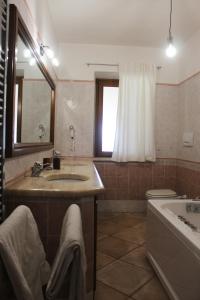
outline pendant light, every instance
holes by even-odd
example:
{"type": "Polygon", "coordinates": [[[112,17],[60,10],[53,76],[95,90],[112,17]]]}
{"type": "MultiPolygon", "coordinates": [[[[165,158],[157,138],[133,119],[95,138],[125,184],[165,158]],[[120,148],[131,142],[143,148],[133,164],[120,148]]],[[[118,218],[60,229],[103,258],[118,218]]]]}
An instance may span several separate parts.
{"type": "Polygon", "coordinates": [[[168,42],[168,46],[166,50],[166,55],[170,58],[172,58],[176,56],[177,52],[177,50],[173,43],[173,39],[171,31],[172,23],[172,8],[173,10],[172,4],[172,0],[170,0],[170,16],[169,31],[168,42]]]}

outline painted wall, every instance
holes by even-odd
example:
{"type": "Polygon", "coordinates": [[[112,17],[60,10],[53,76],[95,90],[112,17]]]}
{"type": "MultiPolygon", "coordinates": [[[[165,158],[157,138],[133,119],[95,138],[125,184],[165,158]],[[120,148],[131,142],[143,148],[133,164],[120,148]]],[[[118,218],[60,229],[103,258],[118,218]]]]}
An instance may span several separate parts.
{"type": "Polygon", "coordinates": [[[142,47],[113,46],[97,45],[70,44],[60,44],[59,55],[60,59],[62,63],[59,69],[58,75],[59,79],[80,80],[95,80],[95,72],[118,72],[118,67],[92,66],[88,68],[87,63],[102,63],[115,64],[133,61],[134,62],[145,62],[154,63],[159,66],[162,66],[162,68],[158,73],[158,77],[157,81],[167,83],[178,83],[178,77],[179,73],[178,67],[177,60],[170,60],[166,58],[165,54],[163,49],[142,47]]]}
{"type": "Polygon", "coordinates": [[[200,30],[199,30],[186,42],[182,49],[181,48],[178,54],[179,74],[179,82],[181,82],[184,80],[200,71],[200,30]]]}
{"type": "MultiPolygon", "coordinates": [[[[49,46],[58,54],[58,44],[50,16],[47,1],[45,0],[10,0],[8,4],[15,4],[17,7],[26,25],[34,40],[36,45],[40,45],[41,43],[45,44],[49,46]]],[[[49,71],[54,79],[56,79],[56,69],[53,69],[51,64],[49,63],[48,59],[44,58],[44,62],[49,71]]]]}

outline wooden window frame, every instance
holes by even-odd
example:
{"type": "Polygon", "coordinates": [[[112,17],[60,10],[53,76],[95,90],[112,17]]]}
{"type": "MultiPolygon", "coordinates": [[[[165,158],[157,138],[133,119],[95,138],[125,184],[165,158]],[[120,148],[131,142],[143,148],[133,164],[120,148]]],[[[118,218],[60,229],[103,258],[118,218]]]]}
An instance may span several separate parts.
{"type": "Polygon", "coordinates": [[[103,88],[106,87],[119,87],[119,80],[115,79],[96,79],[96,97],[95,116],[95,140],[94,151],[95,157],[110,157],[112,156],[112,152],[103,152],[102,149],[102,128],[103,108],[103,88]]]}

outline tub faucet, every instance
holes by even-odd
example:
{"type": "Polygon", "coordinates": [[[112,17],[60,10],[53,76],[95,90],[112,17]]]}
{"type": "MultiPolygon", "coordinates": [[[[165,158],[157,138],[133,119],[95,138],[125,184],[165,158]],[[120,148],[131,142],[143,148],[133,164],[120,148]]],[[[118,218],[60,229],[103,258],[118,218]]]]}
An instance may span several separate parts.
{"type": "Polygon", "coordinates": [[[40,174],[43,168],[43,167],[42,163],[39,162],[35,162],[32,168],[32,172],[31,175],[33,177],[38,177],[40,174]]]}

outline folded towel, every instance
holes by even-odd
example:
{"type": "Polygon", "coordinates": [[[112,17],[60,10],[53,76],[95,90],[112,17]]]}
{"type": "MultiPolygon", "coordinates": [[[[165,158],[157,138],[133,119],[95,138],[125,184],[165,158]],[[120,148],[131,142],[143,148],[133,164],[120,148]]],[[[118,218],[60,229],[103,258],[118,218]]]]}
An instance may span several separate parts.
{"type": "Polygon", "coordinates": [[[22,300],[44,300],[42,289],[42,285],[47,283],[50,273],[50,268],[45,258],[44,248],[40,239],[38,229],[32,214],[29,208],[25,206],[18,206],[8,218],[3,223],[0,227],[0,255],[14,290],[17,299],[22,300]]]}
{"type": "Polygon", "coordinates": [[[55,260],[53,264],[51,275],[47,286],[46,295],[48,299],[55,299],[58,295],[62,294],[62,289],[64,286],[67,293],[66,299],[71,300],[85,300],[85,285],[86,263],[85,250],[83,237],[82,228],[81,214],[79,206],[72,204],[68,209],[65,215],[62,226],[60,241],[60,243],[55,260]]]}

